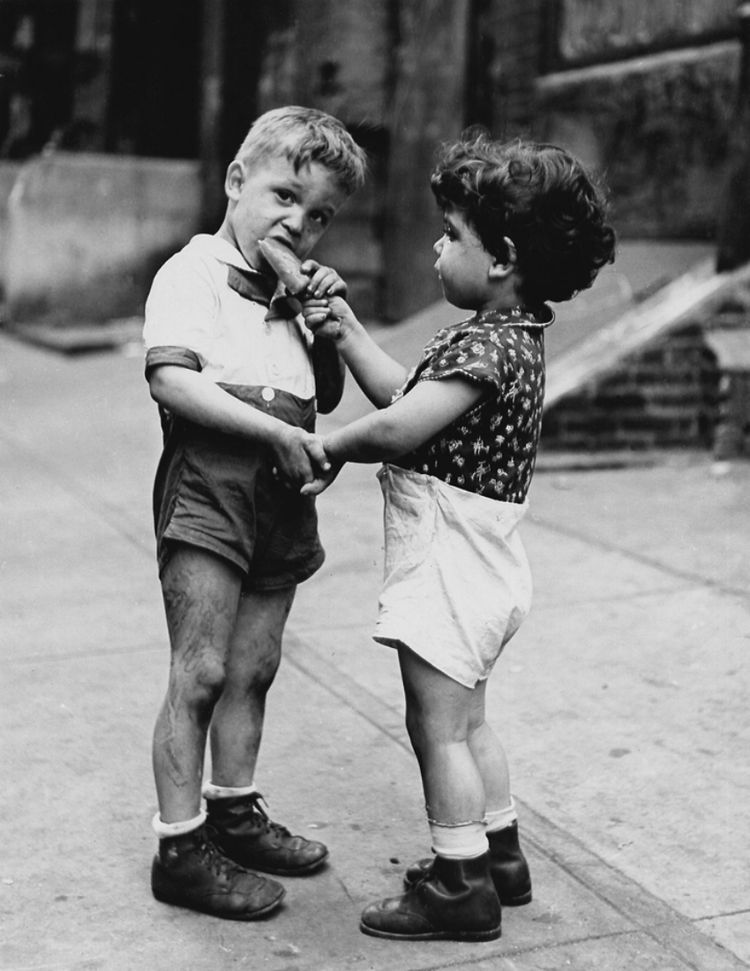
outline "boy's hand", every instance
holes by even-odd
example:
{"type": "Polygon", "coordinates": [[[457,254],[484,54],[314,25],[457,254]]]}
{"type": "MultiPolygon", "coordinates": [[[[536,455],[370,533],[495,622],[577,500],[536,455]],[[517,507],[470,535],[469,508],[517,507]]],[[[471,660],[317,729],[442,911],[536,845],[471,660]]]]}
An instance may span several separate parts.
{"type": "Polygon", "coordinates": [[[307,483],[315,480],[316,476],[323,474],[331,467],[324,450],[321,438],[295,426],[286,426],[273,446],[275,461],[275,474],[290,487],[298,488],[307,483]]]}
{"type": "Polygon", "coordinates": [[[331,464],[325,451],[322,437],[316,434],[306,433],[307,436],[304,442],[304,446],[310,461],[314,477],[319,475],[328,473],[331,468],[331,464]]]}
{"type": "Polygon", "coordinates": [[[325,266],[312,259],[306,259],[300,266],[301,271],[310,277],[310,281],[307,287],[307,293],[312,297],[340,296],[345,298],[348,291],[347,285],[336,270],[331,267],[325,266]]]}

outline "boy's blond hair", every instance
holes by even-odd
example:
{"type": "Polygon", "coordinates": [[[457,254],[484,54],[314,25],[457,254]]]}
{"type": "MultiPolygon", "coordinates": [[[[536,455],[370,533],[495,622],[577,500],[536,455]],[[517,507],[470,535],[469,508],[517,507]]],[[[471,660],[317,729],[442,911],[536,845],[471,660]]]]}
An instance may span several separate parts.
{"type": "Polygon", "coordinates": [[[366,155],[339,120],[324,112],[303,106],[285,106],[268,111],[255,119],[234,158],[244,165],[253,165],[272,155],[283,155],[294,165],[295,171],[312,162],[317,162],[332,171],[348,196],[361,187],[365,179],[367,164],[366,155]]]}

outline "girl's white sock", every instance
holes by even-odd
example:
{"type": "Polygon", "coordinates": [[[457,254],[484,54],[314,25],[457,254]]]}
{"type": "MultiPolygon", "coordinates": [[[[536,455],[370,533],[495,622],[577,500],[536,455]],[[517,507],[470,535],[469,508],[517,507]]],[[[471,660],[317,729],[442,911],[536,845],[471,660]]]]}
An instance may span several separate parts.
{"type": "Polygon", "coordinates": [[[514,800],[511,798],[509,805],[502,809],[487,811],[485,815],[485,820],[487,832],[494,832],[506,828],[518,819],[514,800]]]}
{"type": "Polygon", "coordinates": [[[429,819],[429,826],[433,851],[438,855],[444,858],[453,860],[474,858],[488,852],[489,846],[483,821],[472,821],[451,825],[441,824],[429,819]]]}
{"type": "Polygon", "coordinates": [[[206,813],[202,810],[197,816],[187,820],[169,823],[163,822],[158,812],[153,818],[152,823],[153,828],[159,839],[169,838],[184,835],[197,829],[206,821],[206,813]]]}

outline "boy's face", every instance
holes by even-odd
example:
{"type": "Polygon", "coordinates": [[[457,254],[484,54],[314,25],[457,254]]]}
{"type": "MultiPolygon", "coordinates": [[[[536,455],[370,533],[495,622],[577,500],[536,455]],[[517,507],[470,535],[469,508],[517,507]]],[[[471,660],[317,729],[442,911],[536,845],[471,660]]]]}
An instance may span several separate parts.
{"type": "Polygon", "coordinates": [[[489,273],[496,261],[484,247],[477,234],[465,220],[460,210],[448,205],[443,214],[443,234],[432,247],[438,258],[434,265],[440,279],[445,298],[453,305],[462,309],[479,310],[487,308],[494,294],[494,289],[491,285],[489,273]]]}
{"type": "Polygon", "coordinates": [[[225,186],[230,205],[219,234],[234,244],[251,266],[261,268],[263,261],[256,246],[259,239],[270,238],[288,246],[299,258],[304,259],[323,234],[347,196],[330,170],[315,161],[296,170],[287,158],[281,155],[266,157],[248,166],[235,160],[229,167],[225,186]]]}

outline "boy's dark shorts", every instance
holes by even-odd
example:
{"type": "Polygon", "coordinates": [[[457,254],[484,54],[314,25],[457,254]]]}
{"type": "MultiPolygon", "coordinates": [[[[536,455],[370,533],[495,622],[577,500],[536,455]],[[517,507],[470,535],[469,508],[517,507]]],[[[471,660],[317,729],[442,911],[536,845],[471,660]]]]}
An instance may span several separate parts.
{"type": "MultiPolygon", "coordinates": [[[[177,542],[188,544],[214,553],[235,565],[244,574],[243,589],[259,591],[293,586],[309,577],[323,564],[324,553],[318,534],[314,496],[300,496],[295,489],[286,487],[273,475],[273,454],[244,439],[211,431],[183,420],[167,417],[165,427],[165,449],[157,472],[154,490],[154,514],[159,572],[163,571],[177,542]]],[[[266,400],[272,389],[227,387],[229,393],[293,425],[313,430],[315,418],[314,403],[274,389],[272,401],[266,400]]]]}

